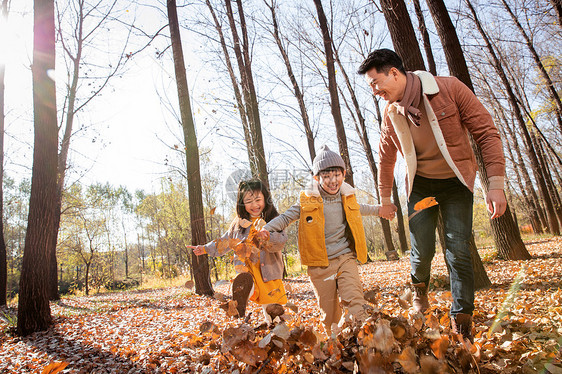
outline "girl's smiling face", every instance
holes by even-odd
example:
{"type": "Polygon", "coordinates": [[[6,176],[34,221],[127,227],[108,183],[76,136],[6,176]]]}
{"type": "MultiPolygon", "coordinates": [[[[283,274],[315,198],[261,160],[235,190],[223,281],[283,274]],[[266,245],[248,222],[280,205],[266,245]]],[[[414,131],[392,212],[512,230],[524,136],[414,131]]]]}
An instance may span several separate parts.
{"type": "Polygon", "coordinates": [[[249,214],[253,218],[261,217],[261,213],[262,213],[265,207],[265,201],[264,196],[262,192],[258,190],[254,191],[249,191],[244,194],[243,198],[243,202],[245,209],[249,214]]]}

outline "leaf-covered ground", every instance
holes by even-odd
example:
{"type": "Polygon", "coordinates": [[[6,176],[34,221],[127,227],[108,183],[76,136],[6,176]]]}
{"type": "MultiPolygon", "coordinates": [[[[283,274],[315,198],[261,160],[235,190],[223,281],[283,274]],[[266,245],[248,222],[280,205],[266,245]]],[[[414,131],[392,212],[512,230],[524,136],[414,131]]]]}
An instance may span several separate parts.
{"type": "MultiPolygon", "coordinates": [[[[290,303],[283,316],[270,326],[262,325],[261,309],[250,302],[251,318],[245,321],[228,317],[221,306],[225,300],[220,294],[215,298],[197,296],[185,288],[178,288],[106,294],[87,297],[64,298],[51,306],[56,323],[50,330],[22,338],[14,337],[8,316],[16,312],[12,309],[4,309],[0,319],[0,373],[51,372],[94,373],[171,373],[190,372],[213,373],[293,373],[297,372],[432,373],[462,372],[487,373],[562,373],[562,238],[536,240],[527,246],[534,259],[527,261],[508,261],[486,260],[491,250],[481,250],[493,286],[477,292],[474,318],[476,337],[473,345],[450,334],[447,312],[451,301],[442,254],[435,257],[433,271],[434,279],[430,293],[431,311],[424,316],[413,314],[409,306],[409,294],[406,284],[409,278],[409,260],[372,262],[360,268],[367,299],[373,302],[368,310],[371,318],[362,326],[349,320],[334,339],[325,339],[312,289],[305,276],[286,280],[290,303]]],[[[222,294],[231,294],[228,282],[214,287],[222,294]]]]}

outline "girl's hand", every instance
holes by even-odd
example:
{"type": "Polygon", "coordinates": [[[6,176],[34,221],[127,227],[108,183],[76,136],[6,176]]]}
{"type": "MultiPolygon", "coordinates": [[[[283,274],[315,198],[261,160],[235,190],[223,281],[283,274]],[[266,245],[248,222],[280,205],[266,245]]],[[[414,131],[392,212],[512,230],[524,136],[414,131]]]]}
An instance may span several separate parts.
{"type": "Polygon", "coordinates": [[[206,254],[206,252],[204,246],[200,245],[195,246],[187,245],[186,247],[192,249],[195,255],[199,256],[205,254],[206,254]]]}
{"type": "Polygon", "coordinates": [[[257,236],[258,240],[262,241],[266,241],[269,240],[270,236],[270,235],[269,231],[263,228],[258,232],[257,236]]]}

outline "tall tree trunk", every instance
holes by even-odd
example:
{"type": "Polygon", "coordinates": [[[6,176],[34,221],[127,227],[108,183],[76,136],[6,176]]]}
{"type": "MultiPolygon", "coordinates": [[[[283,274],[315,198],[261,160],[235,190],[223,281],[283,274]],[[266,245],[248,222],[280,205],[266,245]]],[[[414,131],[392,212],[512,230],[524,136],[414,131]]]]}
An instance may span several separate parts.
{"type": "MultiPolygon", "coordinates": [[[[177,14],[176,0],[167,0],[167,7],[176,79],[181,117],[185,143],[190,217],[192,236],[192,245],[205,244],[205,228],[200,171],[199,154],[195,129],[191,108],[189,93],[177,14]]],[[[194,269],[194,280],[197,294],[210,296],[214,294],[211,283],[208,260],[208,255],[196,256],[192,251],[192,262],[194,269]]]]}
{"type": "Polygon", "coordinates": [[[516,119],[527,146],[528,155],[531,161],[532,168],[535,175],[535,179],[539,186],[539,190],[545,204],[550,230],[554,235],[560,235],[560,230],[554,210],[544,179],[540,174],[540,169],[536,153],[532,147],[532,143],[529,132],[519,106],[517,100],[510,83],[504,71],[501,63],[495,52],[493,47],[477,16],[476,12],[470,0],[465,0],[473,17],[474,22],[486,45],[496,71],[500,78],[505,88],[516,119]]]}
{"type": "Polygon", "coordinates": [[[423,44],[429,70],[433,75],[437,75],[436,66],[434,58],[432,51],[430,39],[421,7],[420,0],[413,0],[415,12],[418,20],[418,28],[422,37],[423,44]]]}
{"type": "MultiPolygon", "coordinates": [[[[380,0],[380,4],[388,27],[395,51],[403,60],[406,70],[425,70],[425,66],[415,33],[405,2],[402,0],[380,0]]],[[[374,4],[376,0],[372,0],[374,4]]]]}
{"type": "MultiPolygon", "coordinates": [[[[7,304],[7,252],[4,237],[3,202],[3,181],[4,171],[3,167],[4,161],[4,140],[5,118],[4,101],[5,103],[5,86],[4,82],[5,74],[5,64],[0,60],[0,307],[7,304]]],[[[0,11],[0,22],[7,22],[8,9],[7,6],[8,0],[2,0],[0,11]]]]}
{"type": "Polygon", "coordinates": [[[271,4],[266,1],[266,7],[270,8],[273,26],[273,36],[283,59],[289,79],[293,87],[293,92],[298,103],[300,112],[307,141],[311,162],[315,159],[315,148],[314,135],[311,126],[304,98],[304,94],[300,87],[293,71],[288,52],[282,42],[277,19],[276,10],[276,6],[272,0],[271,4]]]}
{"type": "Polygon", "coordinates": [[[546,84],[549,95],[556,105],[556,117],[560,132],[562,135],[562,102],[554,84],[551,78],[543,64],[537,52],[531,39],[522,26],[510,7],[505,0],[500,0],[516,25],[522,35],[539,71],[546,84]]]}
{"type": "MultiPolygon", "coordinates": [[[[443,0],[427,0],[435,24],[444,49],[446,59],[449,67],[450,73],[459,79],[473,91],[474,90],[471,78],[457,34],[443,0]]],[[[493,235],[498,252],[506,259],[527,259],[531,257],[526,248],[521,238],[518,228],[514,222],[509,205],[507,205],[505,214],[497,218],[490,221],[493,235]]],[[[470,138],[472,147],[477,160],[480,178],[486,188],[489,184],[485,166],[480,147],[479,147],[471,136],[470,138]]]]}
{"type": "Polygon", "coordinates": [[[34,146],[31,191],[29,207],[28,225],[26,235],[21,275],[18,308],[17,333],[22,336],[47,329],[52,323],[47,287],[49,280],[48,244],[52,238],[52,227],[55,222],[55,203],[56,195],[58,131],[57,121],[55,81],[47,74],[55,68],[54,0],[34,0],[34,44],[32,69],[33,83],[34,131],[34,146]]]}
{"type": "Polygon", "coordinates": [[[331,111],[334,121],[338,141],[339,151],[343,159],[346,166],[347,172],[345,179],[347,183],[354,185],[353,175],[347,143],[347,139],[343,122],[337,88],[337,83],[334,62],[334,56],[332,46],[332,37],[330,33],[326,16],[320,0],[313,0],[317,11],[319,26],[322,33],[328,78],[328,87],[330,98],[330,103],[331,111]]]}
{"type": "Polygon", "coordinates": [[[243,8],[242,0],[236,0],[240,22],[240,27],[242,34],[242,41],[240,41],[230,0],[225,0],[226,8],[234,43],[234,49],[240,73],[242,90],[248,120],[250,141],[249,147],[251,151],[251,155],[250,164],[253,175],[269,186],[267,168],[263,143],[261,124],[258,105],[257,96],[253,79],[249,49],[249,44],[243,8]]]}

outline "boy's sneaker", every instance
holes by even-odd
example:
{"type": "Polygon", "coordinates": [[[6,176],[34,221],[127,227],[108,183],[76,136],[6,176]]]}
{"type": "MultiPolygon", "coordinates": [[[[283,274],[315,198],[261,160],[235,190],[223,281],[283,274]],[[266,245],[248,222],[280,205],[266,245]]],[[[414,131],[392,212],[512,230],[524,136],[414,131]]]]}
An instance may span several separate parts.
{"type": "Polygon", "coordinates": [[[451,317],[451,332],[454,334],[461,334],[464,339],[468,339],[472,344],[474,342],[472,332],[472,315],[463,313],[459,313],[456,315],[451,317]]]}
{"type": "Polygon", "coordinates": [[[244,318],[247,304],[253,284],[253,276],[249,273],[239,273],[233,281],[233,298],[237,303],[237,307],[238,313],[240,318],[244,318]]]}
{"type": "Polygon", "coordinates": [[[417,312],[424,313],[429,307],[429,303],[427,293],[427,285],[422,282],[421,283],[413,284],[414,292],[413,298],[412,300],[412,304],[414,308],[417,312]]]}

